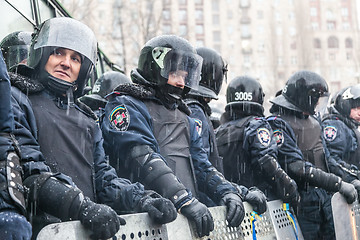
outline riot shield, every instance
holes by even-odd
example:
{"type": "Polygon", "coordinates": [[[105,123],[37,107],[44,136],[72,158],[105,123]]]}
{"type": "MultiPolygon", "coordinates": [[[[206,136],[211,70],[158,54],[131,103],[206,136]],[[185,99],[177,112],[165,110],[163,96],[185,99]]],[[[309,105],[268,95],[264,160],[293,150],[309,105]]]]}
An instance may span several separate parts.
{"type": "Polygon", "coordinates": [[[338,192],[333,195],[331,202],[335,229],[336,239],[339,240],[345,239],[350,240],[355,240],[360,239],[360,206],[357,200],[352,204],[348,204],[343,196],[338,192]]]}

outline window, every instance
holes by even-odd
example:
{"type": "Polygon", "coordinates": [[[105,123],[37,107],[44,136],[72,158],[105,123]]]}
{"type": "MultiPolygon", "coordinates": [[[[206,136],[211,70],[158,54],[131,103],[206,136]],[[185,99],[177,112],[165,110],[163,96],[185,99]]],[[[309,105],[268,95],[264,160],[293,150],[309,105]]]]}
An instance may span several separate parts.
{"type": "Polygon", "coordinates": [[[245,8],[250,6],[250,1],[248,0],[240,0],[240,7],[245,8]]]}
{"type": "Polygon", "coordinates": [[[203,21],[203,10],[202,9],[198,9],[196,10],[195,11],[195,17],[196,21],[203,21]]]}
{"type": "Polygon", "coordinates": [[[212,0],[212,10],[215,11],[219,11],[219,1],[217,0],[212,0]]]}
{"type": "Polygon", "coordinates": [[[165,34],[171,34],[171,25],[167,24],[163,25],[162,30],[164,35],[165,34]]]}
{"type": "Polygon", "coordinates": [[[312,30],[319,30],[319,26],[318,22],[312,22],[311,25],[312,26],[312,30]]]}
{"type": "Polygon", "coordinates": [[[214,25],[219,25],[220,21],[219,15],[218,14],[214,14],[212,17],[212,21],[214,25]]]}
{"type": "Polygon", "coordinates": [[[343,30],[350,30],[350,26],[349,22],[343,22],[342,25],[343,26],[343,30]]]}
{"type": "Polygon", "coordinates": [[[329,21],[330,20],[334,19],[334,14],[332,10],[327,10],[326,13],[326,17],[329,21]]]}
{"type": "Polygon", "coordinates": [[[166,9],[164,10],[163,11],[162,15],[164,20],[170,20],[171,18],[170,10],[166,9]]]}
{"type": "Polygon", "coordinates": [[[297,31],[296,32],[296,28],[294,27],[290,27],[289,31],[290,35],[291,36],[295,36],[297,31]]]}
{"type": "Polygon", "coordinates": [[[296,41],[295,41],[291,43],[290,46],[291,49],[296,50],[297,46],[296,41]]]}
{"type": "Polygon", "coordinates": [[[179,18],[180,22],[186,22],[187,20],[187,11],[185,10],[179,10],[179,18]]]}
{"type": "Polygon", "coordinates": [[[316,61],[320,60],[320,54],[319,53],[315,53],[314,56],[315,60],[318,60],[316,61]]]}
{"type": "Polygon", "coordinates": [[[251,36],[250,32],[250,28],[249,25],[241,25],[241,37],[246,38],[250,37],[251,36]]]}
{"type": "Polygon", "coordinates": [[[347,52],[346,55],[346,59],[348,60],[352,60],[352,53],[351,52],[347,52]]]}
{"type": "Polygon", "coordinates": [[[187,25],[182,24],[182,25],[179,26],[179,33],[181,37],[186,37],[187,35],[187,25]]]}
{"type": "Polygon", "coordinates": [[[263,19],[263,12],[264,11],[260,10],[258,11],[257,12],[257,18],[259,19],[263,19]]]}
{"type": "Polygon", "coordinates": [[[280,36],[281,35],[283,34],[282,28],[281,27],[277,27],[276,30],[276,34],[280,36]]]}
{"type": "Polygon", "coordinates": [[[220,31],[213,31],[213,41],[216,42],[220,42],[221,40],[221,35],[220,31]]]}
{"type": "Polygon", "coordinates": [[[351,38],[346,38],[345,41],[345,47],[348,48],[353,48],[353,42],[351,38]]]}
{"type": "Polygon", "coordinates": [[[297,57],[296,56],[292,56],[290,60],[292,65],[297,65],[297,57]]]}
{"type": "Polygon", "coordinates": [[[288,15],[290,20],[295,20],[295,13],[291,11],[291,13],[290,11],[288,15]]]}
{"type": "Polygon", "coordinates": [[[203,35],[204,34],[204,30],[203,25],[197,24],[196,27],[196,34],[199,35],[203,35]]]}
{"type": "Polygon", "coordinates": [[[313,42],[314,46],[314,48],[320,49],[321,47],[321,43],[320,39],[316,38],[315,38],[313,42]]]}
{"type": "Polygon", "coordinates": [[[282,57],[278,57],[277,60],[277,64],[280,65],[278,66],[283,65],[283,58],[282,57]]]}
{"type": "Polygon", "coordinates": [[[347,17],[349,14],[348,8],[342,8],[341,11],[341,15],[345,17],[347,17]]]}
{"type": "Polygon", "coordinates": [[[227,17],[228,19],[232,19],[233,17],[233,11],[232,10],[228,10],[227,13],[227,17]]]}
{"type": "Polygon", "coordinates": [[[314,16],[313,17],[317,16],[317,8],[313,7],[312,7],[310,9],[310,16],[314,16]]]}
{"type": "Polygon", "coordinates": [[[336,22],[334,21],[328,21],[327,24],[327,29],[330,30],[335,30],[336,28],[336,22]]]}
{"type": "Polygon", "coordinates": [[[328,38],[328,48],[337,48],[339,47],[339,43],[337,38],[334,36],[332,36],[328,38]]]}

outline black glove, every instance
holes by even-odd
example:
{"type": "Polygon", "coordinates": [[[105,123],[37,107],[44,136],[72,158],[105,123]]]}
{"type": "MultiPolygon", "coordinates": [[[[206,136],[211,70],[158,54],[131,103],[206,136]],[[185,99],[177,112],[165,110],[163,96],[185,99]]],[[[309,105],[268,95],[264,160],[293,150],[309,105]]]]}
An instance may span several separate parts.
{"type": "Polygon", "coordinates": [[[256,187],[252,187],[248,190],[250,191],[245,195],[243,199],[250,204],[253,208],[253,210],[259,214],[266,212],[267,208],[266,197],[264,193],[257,188],[256,187]]]}
{"type": "Polygon", "coordinates": [[[164,198],[157,194],[156,195],[152,194],[151,196],[146,196],[141,199],[139,203],[141,212],[148,212],[149,215],[151,219],[153,219],[156,223],[161,224],[165,224],[173,221],[176,219],[177,215],[176,209],[171,201],[165,198],[164,198]]]}
{"type": "Polygon", "coordinates": [[[340,186],[339,193],[341,193],[343,195],[347,202],[349,204],[353,203],[356,199],[357,195],[357,192],[354,186],[354,185],[348,183],[344,181],[342,181],[340,186]]]}
{"type": "Polygon", "coordinates": [[[32,228],[30,224],[26,219],[25,217],[15,212],[11,211],[5,211],[0,213],[0,239],[13,240],[27,240],[31,239],[32,232],[32,228]]]}
{"type": "Polygon", "coordinates": [[[115,211],[107,205],[94,203],[90,199],[86,198],[81,205],[79,215],[79,219],[84,226],[92,231],[94,233],[90,237],[93,239],[107,239],[113,237],[119,230],[121,225],[126,224],[125,220],[119,217],[115,211]]]}
{"type": "Polygon", "coordinates": [[[355,180],[352,181],[351,184],[354,185],[355,188],[357,192],[358,196],[358,200],[360,200],[360,180],[355,179],[355,180]]]}
{"type": "Polygon", "coordinates": [[[227,214],[226,219],[231,227],[238,227],[241,223],[244,218],[245,214],[245,211],[243,203],[239,195],[233,193],[229,193],[224,195],[220,202],[221,205],[223,205],[227,206],[227,214]]]}
{"type": "Polygon", "coordinates": [[[214,224],[212,216],[210,212],[206,206],[198,201],[197,199],[192,199],[190,203],[189,204],[185,203],[183,207],[180,208],[180,212],[189,219],[195,223],[198,236],[198,237],[209,236],[210,232],[214,229],[214,224]]]}

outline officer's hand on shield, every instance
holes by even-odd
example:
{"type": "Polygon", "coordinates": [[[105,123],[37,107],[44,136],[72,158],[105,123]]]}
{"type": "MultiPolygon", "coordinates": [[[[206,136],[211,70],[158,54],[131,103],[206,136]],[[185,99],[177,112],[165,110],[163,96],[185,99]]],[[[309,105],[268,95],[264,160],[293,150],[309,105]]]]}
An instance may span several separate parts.
{"type": "Polygon", "coordinates": [[[119,217],[115,211],[107,205],[94,203],[90,199],[86,198],[82,203],[79,214],[79,219],[84,226],[92,231],[93,233],[91,236],[92,239],[107,239],[113,237],[119,230],[121,225],[127,224],[125,220],[119,217]]]}
{"type": "Polygon", "coordinates": [[[223,205],[227,206],[227,214],[226,219],[231,227],[238,227],[241,223],[244,218],[245,215],[245,211],[243,203],[239,195],[234,193],[229,193],[224,195],[220,202],[221,205],[223,205]]]}
{"type": "Polygon", "coordinates": [[[357,195],[357,192],[354,186],[354,185],[351,184],[344,181],[343,180],[340,184],[339,194],[340,192],[343,195],[347,202],[349,204],[353,203],[356,199],[357,195]]]}
{"type": "Polygon", "coordinates": [[[143,212],[148,212],[149,215],[151,219],[153,219],[156,223],[161,224],[165,224],[171,222],[176,219],[177,215],[177,213],[175,207],[171,201],[165,198],[153,191],[146,191],[147,195],[142,198],[139,203],[140,211],[143,212]]]}
{"type": "Polygon", "coordinates": [[[197,234],[198,234],[198,237],[209,236],[210,232],[214,230],[214,225],[213,218],[210,212],[206,206],[198,201],[197,199],[193,198],[193,199],[186,203],[180,208],[180,212],[189,219],[194,222],[195,222],[197,234]]]}
{"type": "Polygon", "coordinates": [[[264,193],[262,191],[255,187],[251,187],[249,190],[249,192],[245,195],[243,199],[251,205],[252,205],[254,211],[258,213],[259,214],[266,212],[267,208],[266,197],[264,193]]]}
{"type": "Polygon", "coordinates": [[[13,240],[27,240],[31,238],[32,233],[32,229],[31,225],[26,219],[24,216],[18,213],[13,211],[7,210],[8,211],[0,212],[0,239],[13,240]]]}
{"type": "Polygon", "coordinates": [[[358,180],[356,179],[352,181],[351,184],[354,185],[355,189],[356,189],[358,196],[357,194],[358,198],[358,202],[360,199],[360,180],[358,180]]]}

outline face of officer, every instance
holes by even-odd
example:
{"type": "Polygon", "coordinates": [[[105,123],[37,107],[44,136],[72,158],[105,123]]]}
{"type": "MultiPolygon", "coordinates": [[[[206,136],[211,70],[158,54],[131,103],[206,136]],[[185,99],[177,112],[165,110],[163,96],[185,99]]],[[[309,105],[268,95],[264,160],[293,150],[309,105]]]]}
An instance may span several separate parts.
{"type": "Polygon", "coordinates": [[[355,120],[358,122],[360,122],[360,107],[355,107],[357,108],[352,108],[350,112],[350,118],[354,119],[355,120]]]}
{"type": "Polygon", "coordinates": [[[81,55],[75,51],[69,49],[63,48],[56,48],[50,56],[45,66],[45,70],[51,75],[62,80],[69,82],[73,82],[77,80],[81,66],[81,55]]]}
{"type": "Polygon", "coordinates": [[[187,77],[188,73],[188,72],[181,70],[176,70],[178,71],[172,72],[169,75],[169,77],[167,83],[175,87],[179,87],[178,88],[184,89],[185,83],[185,78],[187,77]]]}

